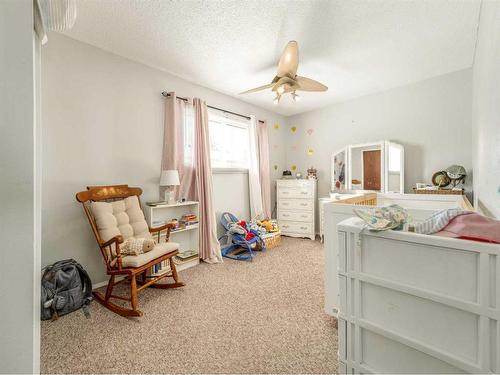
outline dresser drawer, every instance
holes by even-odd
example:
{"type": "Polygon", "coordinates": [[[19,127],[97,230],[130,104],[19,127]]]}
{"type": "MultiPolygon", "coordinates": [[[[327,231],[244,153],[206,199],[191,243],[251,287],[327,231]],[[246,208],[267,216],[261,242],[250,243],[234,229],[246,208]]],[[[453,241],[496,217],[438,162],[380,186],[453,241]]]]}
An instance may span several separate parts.
{"type": "Polygon", "coordinates": [[[302,199],[304,200],[296,199],[281,199],[278,204],[279,204],[279,209],[282,210],[298,210],[313,211],[314,201],[310,199],[302,199]]]}
{"type": "Polygon", "coordinates": [[[278,197],[281,198],[313,198],[313,190],[309,187],[302,187],[304,188],[298,187],[289,188],[287,187],[279,187],[278,190],[278,197]]]}
{"type": "Polygon", "coordinates": [[[297,233],[310,234],[313,230],[313,224],[311,223],[296,222],[290,221],[284,221],[280,220],[279,225],[280,229],[283,234],[290,233],[297,233]]]}
{"type": "Polygon", "coordinates": [[[312,212],[302,211],[303,212],[295,211],[284,211],[280,210],[278,215],[278,219],[282,221],[294,221],[307,222],[311,223],[313,220],[313,214],[312,212]]]}

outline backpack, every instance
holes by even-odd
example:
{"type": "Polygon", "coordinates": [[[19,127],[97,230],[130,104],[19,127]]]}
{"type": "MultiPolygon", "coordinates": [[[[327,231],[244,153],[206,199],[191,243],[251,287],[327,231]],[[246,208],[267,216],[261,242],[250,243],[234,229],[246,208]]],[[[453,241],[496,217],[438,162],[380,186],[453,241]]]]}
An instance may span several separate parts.
{"type": "Polygon", "coordinates": [[[92,286],[90,278],[85,270],[79,263],[72,259],[57,262],[44,268],[41,283],[41,320],[47,320],[51,319],[54,320],[61,316],[76,310],[82,308],[86,317],[89,318],[90,314],[88,310],[89,305],[92,300],[92,286]]]}

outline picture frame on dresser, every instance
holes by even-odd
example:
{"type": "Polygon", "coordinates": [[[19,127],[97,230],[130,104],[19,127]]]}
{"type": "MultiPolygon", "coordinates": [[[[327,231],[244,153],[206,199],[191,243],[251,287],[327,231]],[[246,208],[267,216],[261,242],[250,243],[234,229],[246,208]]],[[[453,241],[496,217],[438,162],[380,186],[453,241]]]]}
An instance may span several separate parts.
{"type": "Polygon", "coordinates": [[[282,235],[286,236],[308,238],[315,241],[316,235],[315,219],[316,213],[317,187],[317,179],[281,179],[277,181],[277,212],[278,224],[282,235]]]}

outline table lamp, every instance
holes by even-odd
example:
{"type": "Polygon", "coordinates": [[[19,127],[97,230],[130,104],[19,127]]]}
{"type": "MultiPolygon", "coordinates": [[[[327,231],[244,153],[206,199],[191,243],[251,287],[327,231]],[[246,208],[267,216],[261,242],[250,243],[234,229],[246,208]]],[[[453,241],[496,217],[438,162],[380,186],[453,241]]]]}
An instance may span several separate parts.
{"type": "Polygon", "coordinates": [[[174,196],[174,186],[179,186],[180,184],[179,175],[177,170],[163,170],[161,173],[160,182],[160,186],[166,187],[165,191],[165,195],[164,197],[168,204],[172,204],[175,203],[174,196]]]}

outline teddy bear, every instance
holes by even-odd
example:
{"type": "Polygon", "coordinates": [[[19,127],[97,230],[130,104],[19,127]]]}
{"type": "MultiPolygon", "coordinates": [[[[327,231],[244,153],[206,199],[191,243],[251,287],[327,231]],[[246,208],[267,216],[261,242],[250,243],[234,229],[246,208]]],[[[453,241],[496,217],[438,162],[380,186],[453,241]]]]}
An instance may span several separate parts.
{"type": "Polygon", "coordinates": [[[121,254],[125,256],[130,255],[136,256],[150,251],[153,249],[156,243],[154,239],[149,238],[134,238],[132,237],[127,239],[121,244],[120,248],[121,254]]]}

